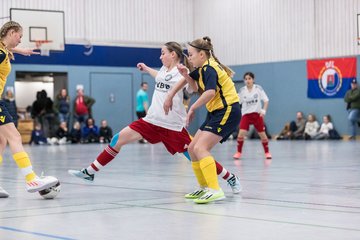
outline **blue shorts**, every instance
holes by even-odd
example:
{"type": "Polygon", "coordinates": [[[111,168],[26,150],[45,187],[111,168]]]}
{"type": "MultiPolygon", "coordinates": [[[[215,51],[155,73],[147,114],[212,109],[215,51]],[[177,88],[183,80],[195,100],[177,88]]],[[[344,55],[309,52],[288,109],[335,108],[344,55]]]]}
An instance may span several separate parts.
{"type": "Polygon", "coordinates": [[[12,117],[8,111],[3,100],[2,102],[0,99],[0,126],[3,125],[13,122],[13,118],[12,117]]]}
{"type": "Polygon", "coordinates": [[[208,112],[205,122],[201,125],[200,130],[204,131],[208,131],[213,133],[222,137],[221,143],[227,140],[227,139],[236,129],[241,119],[241,111],[239,103],[235,103],[223,109],[212,111],[214,112],[208,112]]]}

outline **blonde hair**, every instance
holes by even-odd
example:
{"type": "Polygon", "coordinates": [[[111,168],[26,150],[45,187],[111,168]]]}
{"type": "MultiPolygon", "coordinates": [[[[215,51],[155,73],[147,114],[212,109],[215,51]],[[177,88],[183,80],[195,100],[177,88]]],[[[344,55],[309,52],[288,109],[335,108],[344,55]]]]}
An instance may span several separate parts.
{"type": "Polygon", "coordinates": [[[214,53],[213,46],[209,37],[206,36],[200,39],[197,39],[193,41],[188,43],[191,46],[195,48],[198,52],[203,51],[204,51],[208,59],[212,57],[214,58],[216,62],[218,62],[221,67],[225,70],[229,77],[232,77],[235,73],[233,70],[226,66],[221,63],[215,55],[214,53]]]}
{"type": "Polygon", "coordinates": [[[7,22],[1,27],[0,32],[0,39],[1,39],[5,38],[8,33],[10,30],[14,30],[16,32],[20,31],[22,28],[20,24],[14,21],[9,21],[7,22]]]}

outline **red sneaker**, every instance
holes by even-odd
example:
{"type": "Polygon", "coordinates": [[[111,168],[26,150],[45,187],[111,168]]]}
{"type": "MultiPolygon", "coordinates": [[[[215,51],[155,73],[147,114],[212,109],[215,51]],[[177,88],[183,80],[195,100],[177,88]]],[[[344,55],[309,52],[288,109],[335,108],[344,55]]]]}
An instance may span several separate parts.
{"type": "Polygon", "coordinates": [[[241,153],[240,152],[236,152],[233,156],[234,159],[240,159],[241,157],[241,153]]]}

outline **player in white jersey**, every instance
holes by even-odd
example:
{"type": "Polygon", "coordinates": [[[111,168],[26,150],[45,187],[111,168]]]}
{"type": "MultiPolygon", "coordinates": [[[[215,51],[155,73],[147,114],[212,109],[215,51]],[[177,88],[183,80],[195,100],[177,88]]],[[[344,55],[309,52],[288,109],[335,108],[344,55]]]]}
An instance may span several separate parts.
{"type": "MultiPolygon", "coordinates": [[[[171,89],[176,88],[180,89],[185,87],[186,82],[178,71],[177,66],[180,62],[183,56],[183,52],[180,44],[173,42],[168,42],[162,48],[160,58],[163,64],[162,68],[158,71],[149,67],[143,63],[137,64],[138,69],[148,73],[155,78],[156,83],[151,105],[146,116],[132,123],[123,129],[113,137],[110,143],[87,168],[80,170],[69,170],[70,174],[91,182],[94,180],[94,174],[114,159],[124,145],[139,140],[143,138],[152,144],[162,142],[170,154],[183,153],[190,160],[189,154],[187,153],[187,149],[191,142],[191,138],[184,126],[185,126],[187,114],[183,102],[183,91],[177,91],[173,98],[172,110],[165,113],[163,106],[166,99],[171,89]]],[[[241,187],[238,178],[229,172],[218,163],[216,162],[217,172],[222,178],[228,182],[234,193],[240,193],[241,187]]]]}
{"type": "Polygon", "coordinates": [[[267,134],[265,132],[264,119],[268,106],[269,99],[265,92],[261,86],[254,83],[255,76],[252,72],[248,72],[244,74],[245,86],[241,88],[238,94],[239,95],[240,103],[242,106],[242,117],[240,123],[240,129],[237,140],[238,143],[237,150],[233,157],[235,159],[240,159],[242,154],[242,149],[245,137],[249,129],[250,124],[253,124],[259,135],[264,149],[266,159],[271,159],[272,157],[269,151],[267,134]]]}

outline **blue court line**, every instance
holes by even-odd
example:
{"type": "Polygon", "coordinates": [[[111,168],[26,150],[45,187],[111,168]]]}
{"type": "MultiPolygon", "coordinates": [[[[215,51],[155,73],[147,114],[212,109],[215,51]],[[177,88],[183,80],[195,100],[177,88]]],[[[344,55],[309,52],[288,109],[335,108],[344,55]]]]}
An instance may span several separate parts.
{"type": "Polygon", "coordinates": [[[16,232],[30,234],[45,237],[54,239],[69,240],[77,240],[73,238],[62,237],[60,236],[46,234],[42,233],[36,232],[27,231],[14,228],[2,226],[0,226],[0,229],[16,232]]]}

